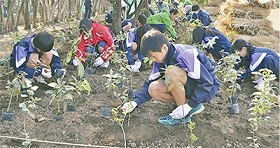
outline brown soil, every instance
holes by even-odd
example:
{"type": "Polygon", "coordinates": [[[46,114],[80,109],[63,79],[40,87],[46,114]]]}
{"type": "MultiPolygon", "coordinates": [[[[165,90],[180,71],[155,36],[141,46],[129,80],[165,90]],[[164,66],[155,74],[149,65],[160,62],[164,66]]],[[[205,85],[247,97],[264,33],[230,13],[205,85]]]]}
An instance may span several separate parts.
{"type": "MultiPolygon", "coordinates": [[[[108,79],[101,76],[109,73],[110,69],[105,69],[97,68],[96,73],[92,75],[87,75],[86,78],[90,83],[92,90],[91,94],[74,95],[77,102],[77,110],[74,112],[65,112],[63,121],[55,121],[56,109],[56,105],[47,106],[51,98],[43,93],[48,89],[43,85],[35,94],[43,99],[37,103],[37,107],[34,111],[39,121],[32,120],[25,112],[21,111],[18,105],[21,100],[17,101],[13,101],[11,107],[15,112],[14,120],[9,122],[0,122],[0,136],[8,136],[26,138],[23,134],[26,131],[31,139],[65,143],[60,145],[48,143],[32,142],[32,147],[66,147],[80,147],[76,146],[64,145],[68,143],[90,145],[94,147],[124,147],[124,137],[119,124],[111,120],[102,117],[100,107],[116,107],[120,104],[119,100],[112,96],[112,91],[108,91],[104,85],[108,79]]],[[[205,148],[238,148],[249,147],[250,142],[246,138],[250,136],[250,126],[248,120],[248,111],[251,99],[250,95],[256,91],[252,82],[245,82],[239,95],[240,114],[234,115],[229,114],[227,108],[230,105],[224,94],[227,85],[221,82],[220,88],[215,98],[209,103],[204,104],[205,108],[203,112],[192,117],[192,121],[196,123],[194,134],[199,138],[194,146],[201,146],[205,148]]],[[[190,131],[186,124],[169,127],[159,124],[157,120],[171,112],[175,106],[174,104],[167,104],[151,100],[138,108],[125,119],[124,126],[126,142],[128,147],[187,147],[190,143],[190,131]]],[[[274,148],[279,147],[279,107],[274,107],[269,115],[272,118],[270,122],[261,124],[257,133],[261,147],[274,148]]],[[[133,88],[139,90],[144,82],[148,77],[151,71],[151,66],[146,64],[138,75],[127,74],[132,81],[133,88]]],[[[8,107],[8,94],[5,90],[5,84],[7,79],[1,77],[0,96],[0,109],[8,107]]],[[[0,137],[0,148],[17,147],[22,147],[22,140],[19,140],[0,137]]],[[[257,37],[265,39],[263,44],[279,48],[279,40],[275,40],[271,37],[278,38],[270,34],[272,37],[261,35],[257,37]]],[[[71,81],[71,75],[75,75],[75,69],[70,66],[65,66],[68,71],[65,80],[71,81]]],[[[11,40],[5,35],[0,41],[1,45],[11,40]]],[[[115,65],[110,65],[114,72],[118,70],[115,65]]],[[[278,19],[271,19],[274,15],[264,16],[273,21],[278,19]]],[[[247,37],[256,38],[256,36],[243,35],[238,37],[247,37]]],[[[64,51],[60,50],[62,59],[65,57],[64,51]]],[[[273,82],[274,86],[279,87],[279,82],[273,82]]],[[[4,68],[0,68],[2,74],[6,72],[4,68]]],[[[273,23],[273,29],[275,32],[277,26],[273,23]]],[[[219,9],[218,5],[208,6],[219,9]]],[[[57,28],[54,34],[62,28],[57,28]]],[[[3,53],[2,55],[7,55],[7,52],[3,53]]],[[[279,9],[270,11],[279,11],[279,9]]]]}

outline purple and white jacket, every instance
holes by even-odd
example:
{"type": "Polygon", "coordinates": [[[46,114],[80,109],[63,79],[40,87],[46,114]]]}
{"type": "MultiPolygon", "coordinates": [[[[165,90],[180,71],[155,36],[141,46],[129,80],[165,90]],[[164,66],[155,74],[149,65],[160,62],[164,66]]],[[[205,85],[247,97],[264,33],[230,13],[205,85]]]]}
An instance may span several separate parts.
{"type": "Polygon", "coordinates": [[[153,69],[151,74],[148,80],[143,84],[142,88],[135,96],[134,102],[135,101],[139,107],[143,103],[150,100],[151,98],[150,94],[149,94],[148,90],[150,83],[164,76],[164,70],[170,65],[175,65],[180,67],[186,71],[188,76],[188,87],[193,87],[188,89],[185,85],[186,96],[189,100],[188,104],[192,107],[196,107],[200,103],[205,102],[209,102],[213,98],[217,91],[219,87],[219,83],[217,78],[215,74],[215,69],[205,54],[197,50],[196,47],[187,45],[179,44],[168,44],[168,51],[164,59],[163,63],[159,63],[153,62],[153,69]],[[191,92],[186,90],[191,88],[191,92]]]}
{"type": "MultiPolygon", "coordinates": [[[[26,65],[29,59],[31,53],[34,53],[36,50],[32,43],[35,34],[30,37],[23,38],[22,40],[15,45],[14,45],[12,53],[10,56],[10,66],[14,68],[17,72],[23,71],[27,73],[27,78],[37,77],[37,76],[41,75],[42,71],[42,68],[40,67],[36,69],[27,67],[26,65]]],[[[60,58],[57,52],[53,47],[51,50],[53,54],[53,55],[51,63],[51,70],[53,74],[56,69],[61,69],[62,67],[60,58]]]]}

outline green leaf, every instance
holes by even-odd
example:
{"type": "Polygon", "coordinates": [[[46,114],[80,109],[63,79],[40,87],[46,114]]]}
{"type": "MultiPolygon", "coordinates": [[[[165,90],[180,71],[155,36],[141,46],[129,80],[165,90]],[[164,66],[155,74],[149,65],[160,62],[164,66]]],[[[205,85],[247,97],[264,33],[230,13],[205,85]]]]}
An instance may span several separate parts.
{"type": "Polygon", "coordinates": [[[65,64],[69,62],[71,60],[73,53],[72,51],[71,51],[67,53],[66,58],[65,58],[63,63],[65,64]]]}
{"type": "Polygon", "coordinates": [[[79,62],[78,67],[78,75],[80,79],[82,79],[84,75],[85,71],[84,72],[84,67],[80,60],[78,60],[78,64],[79,62]]]}
{"type": "Polygon", "coordinates": [[[49,83],[48,86],[55,88],[59,88],[59,85],[57,83],[51,82],[53,83],[49,83]]]}

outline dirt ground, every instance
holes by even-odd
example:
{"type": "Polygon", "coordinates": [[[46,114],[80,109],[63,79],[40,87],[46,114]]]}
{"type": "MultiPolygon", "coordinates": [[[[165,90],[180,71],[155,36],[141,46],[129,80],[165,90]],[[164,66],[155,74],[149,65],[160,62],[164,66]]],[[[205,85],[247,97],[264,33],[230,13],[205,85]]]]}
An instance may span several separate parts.
{"type": "MultiPolygon", "coordinates": [[[[8,138],[8,136],[14,137],[26,138],[22,133],[27,132],[30,138],[39,140],[50,141],[46,143],[38,142],[32,142],[32,147],[55,147],[59,148],[78,147],[86,147],[86,145],[94,147],[124,147],[125,143],[124,136],[119,124],[107,118],[102,117],[101,112],[101,107],[116,107],[121,103],[114,97],[112,97],[112,91],[108,91],[104,85],[108,79],[101,76],[109,73],[110,69],[105,69],[97,68],[95,73],[91,75],[87,74],[86,78],[90,83],[92,90],[90,94],[75,95],[77,103],[77,110],[74,112],[65,112],[63,120],[57,122],[54,118],[56,114],[56,108],[55,103],[47,107],[50,97],[45,94],[46,86],[40,85],[36,95],[43,99],[37,103],[37,108],[34,112],[39,121],[32,120],[25,112],[21,111],[18,105],[20,101],[13,101],[11,107],[15,112],[14,120],[9,122],[0,122],[0,136],[7,136],[0,138],[0,148],[7,148],[22,147],[22,140],[8,138]],[[75,146],[67,145],[67,143],[80,144],[75,146]],[[59,145],[50,142],[59,142],[59,145]]],[[[256,91],[252,82],[245,82],[242,86],[242,91],[239,95],[240,114],[232,115],[228,113],[229,102],[225,96],[224,92],[227,86],[221,82],[220,88],[214,99],[209,103],[204,103],[205,109],[203,112],[192,117],[192,121],[196,123],[194,134],[199,138],[195,146],[201,146],[205,148],[238,148],[249,147],[250,142],[246,138],[250,136],[250,126],[248,120],[248,111],[251,99],[250,95],[256,91]]],[[[187,147],[190,143],[190,131],[187,124],[183,124],[170,127],[159,124],[157,120],[171,112],[174,108],[176,104],[167,104],[151,100],[133,111],[125,120],[124,125],[125,136],[127,147],[135,147],[140,148],[153,147],[187,147]]],[[[275,107],[270,112],[271,121],[261,125],[257,133],[262,148],[275,148],[279,147],[279,107],[275,107]]],[[[137,76],[127,72],[128,77],[132,82],[131,86],[138,91],[144,82],[148,77],[151,71],[151,66],[146,63],[137,76]]],[[[5,89],[6,78],[1,78],[0,83],[4,84],[0,86],[0,109],[8,107],[8,94],[5,89]]],[[[270,15],[266,18],[272,22],[273,30],[279,32],[279,9],[272,9],[270,15]]],[[[65,66],[68,72],[64,80],[71,81],[71,75],[75,75],[75,68],[69,66],[65,66]]],[[[0,40],[1,47],[11,39],[5,34],[0,40]]],[[[279,39],[276,46],[274,41],[267,44],[275,46],[274,50],[279,53],[279,39]]],[[[210,5],[206,7],[215,10],[219,10],[219,5],[210,5]]],[[[66,27],[62,25],[57,25],[55,33],[66,27]]],[[[279,88],[279,82],[273,82],[275,87],[279,88]]],[[[1,51],[0,55],[7,55],[7,51],[1,51]]],[[[117,71],[117,67],[112,65],[113,71],[117,71]]],[[[32,31],[25,31],[24,34],[30,34],[32,31]]],[[[3,74],[6,70],[1,67],[1,71],[3,74]]],[[[249,35],[238,35],[241,37],[249,35]]],[[[267,38],[266,35],[261,37],[267,38]]]]}

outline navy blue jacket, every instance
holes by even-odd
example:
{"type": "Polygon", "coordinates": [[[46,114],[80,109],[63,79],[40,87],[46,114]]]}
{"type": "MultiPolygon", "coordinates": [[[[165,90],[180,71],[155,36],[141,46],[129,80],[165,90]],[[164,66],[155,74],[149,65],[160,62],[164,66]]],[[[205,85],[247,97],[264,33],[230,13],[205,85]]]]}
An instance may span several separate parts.
{"type": "Polygon", "coordinates": [[[190,18],[188,16],[189,21],[190,19],[195,20],[197,19],[201,20],[202,24],[205,26],[209,26],[212,22],[210,15],[204,10],[200,9],[198,13],[197,14],[193,13],[190,17],[190,18]]]}
{"type": "Polygon", "coordinates": [[[186,86],[185,85],[186,96],[189,100],[188,104],[192,107],[196,107],[200,103],[204,102],[208,102],[214,97],[217,92],[219,87],[219,83],[217,78],[215,74],[215,68],[214,68],[205,54],[197,50],[196,47],[187,45],[179,44],[168,44],[168,51],[164,59],[163,63],[159,63],[153,62],[153,69],[151,74],[148,80],[143,84],[142,88],[135,96],[134,100],[139,107],[143,103],[151,99],[151,97],[148,91],[149,86],[152,82],[161,78],[164,76],[164,70],[161,69],[165,69],[170,65],[176,65],[181,67],[187,72],[188,78],[186,86]]]}
{"type": "Polygon", "coordinates": [[[253,51],[246,56],[247,57],[241,58],[240,64],[239,62],[236,66],[235,64],[235,69],[238,70],[240,66],[241,67],[244,67],[246,70],[247,71],[243,73],[240,78],[244,79],[251,78],[251,72],[256,71],[257,71],[260,69],[267,68],[273,71],[273,72],[279,80],[279,75],[280,57],[275,52],[267,48],[261,47],[253,47],[253,51]]]}
{"type": "MultiPolygon", "coordinates": [[[[124,49],[126,56],[129,65],[134,65],[135,63],[135,59],[131,50],[131,46],[132,42],[136,42],[137,44],[137,51],[136,49],[137,59],[138,59],[143,63],[144,56],[141,51],[138,47],[140,46],[138,37],[137,33],[139,33],[135,30],[131,31],[128,31],[127,33],[127,37],[124,41],[123,46],[124,44],[124,49]]],[[[139,35],[141,35],[140,33],[139,35]]],[[[143,34],[142,35],[143,37],[143,34]]]]}
{"type": "MultiPolygon", "coordinates": [[[[23,71],[27,73],[29,75],[25,76],[28,78],[36,77],[40,75],[41,75],[42,69],[41,67],[40,67],[36,69],[27,67],[26,65],[29,59],[30,55],[30,54],[35,52],[35,48],[32,43],[35,34],[30,37],[23,38],[22,40],[15,45],[14,45],[12,53],[10,56],[10,66],[14,68],[17,72],[23,71]]],[[[53,54],[52,60],[51,63],[51,70],[53,74],[56,69],[60,69],[62,68],[61,61],[57,52],[53,47],[51,50],[53,54]]]]}
{"type": "Polygon", "coordinates": [[[231,53],[231,43],[224,34],[223,34],[216,29],[214,28],[212,28],[210,29],[214,31],[213,33],[216,35],[214,35],[210,32],[209,31],[205,31],[203,38],[204,43],[206,44],[216,36],[219,37],[215,39],[215,43],[216,42],[213,46],[213,48],[211,47],[204,48],[207,52],[212,54],[214,58],[218,60],[222,58],[223,57],[221,53],[222,49],[225,52],[231,53]]]}

